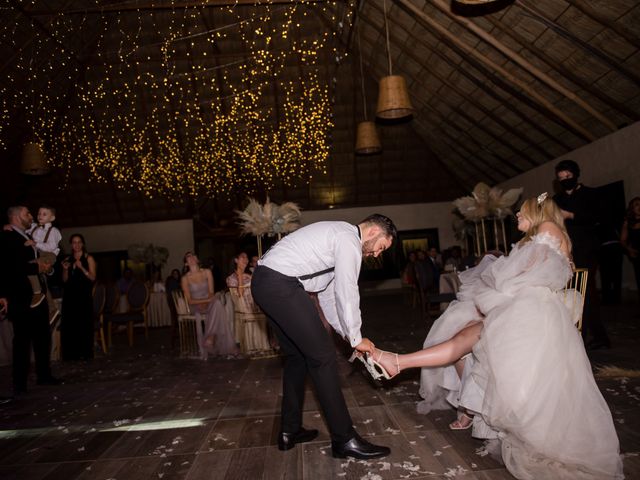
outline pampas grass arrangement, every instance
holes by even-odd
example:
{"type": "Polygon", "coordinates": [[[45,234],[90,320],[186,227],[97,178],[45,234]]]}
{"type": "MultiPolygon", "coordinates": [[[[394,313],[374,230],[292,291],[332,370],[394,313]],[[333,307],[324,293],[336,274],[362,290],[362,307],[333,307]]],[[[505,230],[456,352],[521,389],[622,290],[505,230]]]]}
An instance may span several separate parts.
{"type": "Polygon", "coordinates": [[[263,235],[273,236],[275,235],[280,236],[295,231],[300,227],[301,211],[297,204],[290,202],[286,202],[281,205],[276,204],[272,202],[268,198],[263,206],[254,199],[250,199],[249,203],[243,211],[235,211],[238,215],[238,222],[244,235],[250,234],[259,237],[263,235]]]}

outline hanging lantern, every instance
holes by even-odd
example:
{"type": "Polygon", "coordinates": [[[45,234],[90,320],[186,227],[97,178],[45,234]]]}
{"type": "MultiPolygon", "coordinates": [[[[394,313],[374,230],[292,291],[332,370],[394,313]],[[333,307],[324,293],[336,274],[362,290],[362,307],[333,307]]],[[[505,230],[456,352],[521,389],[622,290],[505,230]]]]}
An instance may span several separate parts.
{"type": "Polygon", "coordinates": [[[365,155],[378,153],[382,151],[382,147],[378,135],[375,123],[371,121],[363,121],[358,124],[357,129],[356,146],[355,150],[356,154],[365,155]]]}
{"type": "Polygon", "coordinates": [[[360,64],[360,73],[362,93],[363,104],[364,120],[358,124],[357,129],[355,153],[357,154],[364,155],[380,153],[382,150],[381,142],[378,136],[377,130],[374,122],[367,120],[367,110],[366,91],[364,81],[364,74],[362,58],[362,51],[360,41],[360,31],[358,28],[358,48],[360,64]]]}
{"type": "Polygon", "coordinates": [[[50,169],[44,152],[40,144],[33,142],[28,142],[23,147],[21,163],[21,173],[28,175],[44,175],[49,173],[50,169]]]}
{"type": "Polygon", "coordinates": [[[406,83],[403,77],[396,75],[393,75],[380,78],[378,99],[376,117],[383,119],[400,119],[410,117],[413,113],[413,109],[409,97],[406,83]]]}
{"type": "Polygon", "coordinates": [[[389,75],[380,79],[378,101],[376,115],[379,119],[390,120],[409,119],[413,114],[413,109],[409,97],[406,83],[403,77],[397,75],[393,75],[392,68],[386,2],[386,0],[383,3],[384,18],[386,37],[386,44],[388,61],[389,75]]]}

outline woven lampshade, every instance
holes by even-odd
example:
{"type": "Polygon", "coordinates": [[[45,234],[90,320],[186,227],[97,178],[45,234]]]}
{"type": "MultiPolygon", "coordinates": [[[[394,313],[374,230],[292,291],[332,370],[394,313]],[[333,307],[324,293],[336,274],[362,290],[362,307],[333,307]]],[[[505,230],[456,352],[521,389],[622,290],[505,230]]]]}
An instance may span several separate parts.
{"type": "Polygon", "coordinates": [[[400,119],[408,117],[413,114],[413,109],[409,97],[405,80],[402,76],[394,75],[390,75],[380,79],[379,86],[379,91],[376,116],[382,119],[400,119]]]}
{"type": "Polygon", "coordinates": [[[365,155],[378,153],[382,151],[381,143],[378,136],[375,123],[370,121],[363,121],[358,124],[357,129],[356,147],[355,150],[356,154],[365,155]]]}
{"type": "Polygon", "coordinates": [[[50,169],[47,163],[46,156],[40,144],[29,142],[24,145],[22,153],[21,166],[21,173],[28,175],[44,175],[49,173],[50,169]]]}
{"type": "Polygon", "coordinates": [[[455,3],[457,3],[469,5],[479,5],[483,4],[494,3],[499,0],[454,0],[455,3]]]}

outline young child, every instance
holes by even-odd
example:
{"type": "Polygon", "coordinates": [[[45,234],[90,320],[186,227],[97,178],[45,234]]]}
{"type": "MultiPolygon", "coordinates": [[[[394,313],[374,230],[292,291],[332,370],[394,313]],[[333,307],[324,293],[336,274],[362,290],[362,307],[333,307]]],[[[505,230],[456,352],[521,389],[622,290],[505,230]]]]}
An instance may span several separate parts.
{"type": "MultiPolygon", "coordinates": [[[[49,263],[53,266],[60,251],[59,244],[62,237],[59,229],[51,224],[55,219],[55,208],[43,205],[39,209],[37,217],[37,223],[33,223],[31,227],[25,232],[33,238],[24,244],[35,247],[38,252],[38,257],[49,263]]],[[[42,291],[40,282],[37,275],[33,275],[28,277],[32,285],[33,295],[30,307],[35,308],[46,298],[42,291]]]]}

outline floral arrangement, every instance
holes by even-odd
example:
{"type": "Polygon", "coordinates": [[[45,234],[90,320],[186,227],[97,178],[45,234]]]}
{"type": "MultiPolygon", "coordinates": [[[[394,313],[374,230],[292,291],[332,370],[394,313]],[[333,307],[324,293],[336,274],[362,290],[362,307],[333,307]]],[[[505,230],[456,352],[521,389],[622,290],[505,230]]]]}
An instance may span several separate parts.
{"type": "Polygon", "coordinates": [[[273,236],[275,235],[280,236],[297,230],[300,226],[301,211],[297,204],[291,202],[287,202],[280,205],[272,203],[267,196],[266,204],[262,205],[254,199],[250,199],[249,203],[243,211],[235,211],[238,215],[238,222],[244,235],[250,234],[259,237],[264,235],[273,236]]]}
{"type": "Polygon", "coordinates": [[[163,247],[159,247],[152,244],[133,244],[128,247],[128,258],[137,262],[143,263],[157,267],[162,267],[166,262],[169,256],[169,252],[167,248],[163,247]]]}
{"type": "Polygon", "coordinates": [[[456,236],[459,240],[472,236],[475,229],[475,243],[474,247],[477,255],[488,250],[487,231],[484,220],[493,220],[493,236],[496,250],[500,250],[500,236],[501,232],[503,252],[508,252],[504,222],[505,217],[513,214],[512,208],[522,193],[523,188],[510,189],[505,192],[497,187],[490,188],[487,184],[480,182],[474,188],[471,196],[467,196],[456,199],[453,203],[457,212],[462,216],[462,220],[455,222],[453,226],[456,236]],[[468,222],[472,222],[473,230],[469,227],[468,222]]]}
{"type": "Polygon", "coordinates": [[[502,219],[513,214],[511,208],[516,202],[522,193],[523,188],[515,188],[504,192],[500,189],[496,187],[490,188],[487,184],[480,182],[475,186],[471,196],[467,196],[456,199],[453,203],[456,208],[465,219],[476,222],[484,218],[491,217],[502,219]]]}

